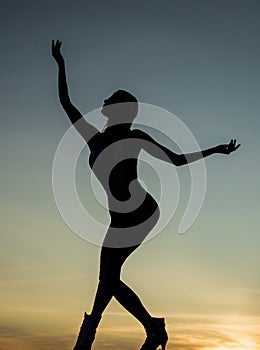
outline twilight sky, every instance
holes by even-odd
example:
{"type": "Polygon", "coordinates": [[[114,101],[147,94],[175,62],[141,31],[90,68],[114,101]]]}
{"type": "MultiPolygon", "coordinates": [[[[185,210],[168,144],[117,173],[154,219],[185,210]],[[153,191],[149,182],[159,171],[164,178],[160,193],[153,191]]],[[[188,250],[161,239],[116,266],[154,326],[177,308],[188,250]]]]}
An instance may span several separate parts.
{"type": "MultiPolygon", "coordinates": [[[[186,235],[178,235],[177,229],[184,210],[189,179],[187,169],[178,169],[183,197],[174,218],[159,236],[148,242],[130,257],[123,269],[123,279],[135,289],[153,315],[166,317],[170,337],[168,349],[252,350],[260,349],[260,287],[259,182],[260,164],[259,160],[260,94],[259,70],[260,54],[260,2],[256,0],[232,0],[104,1],[62,0],[29,1],[10,0],[1,2],[0,24],[1,30],[0,80],[1,156],[1,187],[0,302],[1,306],[0,327],[1,336],[0,348],[4,350],[58,349],[69,350],[73,346],[84,310],[90,311],[97,283],[99,248],[80,239],[64,223],[56,207],[52,190],[52,163],[57,146],[70,124],[58,101],[57,94],[57,67],[50,54],[50,40],[58,38],[63,41],[62,50],[66,60],[71,99],[84,114],[101,106],[104,99],[117,89],[130,90],[140,101],[162,107],[177,115],[191,130],[201,147],[205,148],[237,138],[242,145],[237,152],[229,156],[216,155],[206,160],[208,182],[205,201],[199,216],[186,235]]],[[[141,326],[113,300],[105,313],[93,350],[139,348],[145,336],[141,326]]],[[[87,201],[87,191],[84,187],[84,177],[89,171],[83,156],[78,177],[79,191],[87,201]]]]}

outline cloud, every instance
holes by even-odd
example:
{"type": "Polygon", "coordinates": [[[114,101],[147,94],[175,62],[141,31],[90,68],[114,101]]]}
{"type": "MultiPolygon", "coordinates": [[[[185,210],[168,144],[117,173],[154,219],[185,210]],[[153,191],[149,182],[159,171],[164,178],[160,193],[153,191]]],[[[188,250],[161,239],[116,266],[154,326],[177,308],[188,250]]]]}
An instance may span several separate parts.
{"type": "MultiPolygon", "coordinates": [[[[260,347],[260,318],[254,317],[232,316],[218,316],[181,315],[167,318],[167,328],[169,336],[169,341],[167,345],[167,350],[221,350],[256,349],[260,347]]],[[[45,331],[39,327],[35,330],[34,325],[15,326],[9,325],[2,325],[0,328],[0,346],[1,350],[35,350],[36,348],[42,350],[71,350],[75,342],[77,336],[73,330],[61,331],[60,328],[55,333],[55,328],[51,331],[45,331]]],[[[128,320],[125,315],[116,314],[117,323],[112,322],[113,315],[109,314],[109,321],[101,325],[97,333],[95,342],[93,346],[93,350],[106,350],[110,349],[117,350],[129,350],[140,348],[144,341],[145,337],[145,333],[138,323],[129,322],[129,327],[127,326],[128,320]]]]}

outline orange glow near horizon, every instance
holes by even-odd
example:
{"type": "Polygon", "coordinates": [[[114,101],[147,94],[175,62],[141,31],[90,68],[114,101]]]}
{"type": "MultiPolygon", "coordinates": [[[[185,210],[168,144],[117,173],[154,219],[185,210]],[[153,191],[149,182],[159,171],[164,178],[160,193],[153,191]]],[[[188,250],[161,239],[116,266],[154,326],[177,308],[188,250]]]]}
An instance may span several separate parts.
{"type": "MultiPolygon", "coordinates": [[[[169,341],[167,345],[167,350],[256,350],[260,349],[260,317],[233,316],[225,315],[221,316],[193,315],[175,315],[177,316],[167,317],[167,328],[169,336],[169,341]]],[[[36,348],[47,350],[47,349],[68,350],[72,348],[77,334],[77,329],[67,329],[57,322],[57,326],[55,328],[55,320],[52,320],[52,330],[34,325],[30,328],[29,324],[24,327],[2,327],[1,341],[0,345],[2,350],[32,350],[36,348]]],[[[130,350],[140,347],[145,338],[145,334],[141,326],[131,317],[124,313],[110,313],[104,314],[103,320],[98,330],[95,343],[93,345],[93,350],[123,349],[130,350]]]]}

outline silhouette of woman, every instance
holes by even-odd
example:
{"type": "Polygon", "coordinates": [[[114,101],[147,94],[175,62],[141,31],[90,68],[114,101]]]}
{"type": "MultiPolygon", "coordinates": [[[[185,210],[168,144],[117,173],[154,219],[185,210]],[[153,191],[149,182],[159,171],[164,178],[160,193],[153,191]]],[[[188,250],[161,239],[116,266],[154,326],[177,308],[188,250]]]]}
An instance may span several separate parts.
{"type": "Polygon", "coordinates": [[[156,318],[151,316],[133,290],[128,287],[120,278],[121,267],[127,258],[142,242],[158,221],[159,215],[158,205],[152,196],[145,191],[138,180],[137,171],[137,164],[139,152],[143,149],[155,157],[170,162],[176,166],[180,166],[189,163],[216,153],[229,154],[237,149],[241,145],[236,145],[236,140],[231,140],[229,144],[224,144],[198,152],[186,154],[176,154],[160,144],[147,134],[137,129],[131,129],[132,123],[137,114],[138,108],[138,100],[131,94],[123,90],[119,90],[103,102],[102,114],[108,118],[107,126],[104,131],[100,132],[93,126],[86,121],[76,107],[71,103],[68,92],[64,60],[60,50],[62,41],[52,41],[52,54],[58,65],[58,88],[60,102],[72,123],[80,134],[86,141],[90,149],[89,164],[95,174],[107,193],[111,221],[101,249],[99,282],[91,314],[85,314],[74,350],[90,350],[103,312],[113,296],[128,311],[144,326],[147,336],[141,350],[156,350],[160,344],[164,350],[168,339],[163,318],[156,318]]]}

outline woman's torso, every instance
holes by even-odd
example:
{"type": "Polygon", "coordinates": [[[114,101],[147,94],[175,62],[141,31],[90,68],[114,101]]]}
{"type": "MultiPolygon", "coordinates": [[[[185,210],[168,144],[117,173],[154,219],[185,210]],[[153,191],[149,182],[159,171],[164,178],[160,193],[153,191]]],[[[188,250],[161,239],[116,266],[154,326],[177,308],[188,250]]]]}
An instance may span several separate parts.
{"type": "Polygon", "coordinates": [[[138,139],[134,130],[127,129],[118,126],[107,128],[103,133],[97,133],[88,143],[90,149],[89,164],[92,170],[103,187],[107,194],[109,210],[111,218],[111,224],[116,227],[127,227],[136,225],[150,217],[158,207],[152,196],[145,191],[138,180],[137,171],[137,167],[138,157],[141,150],[142,140],[138,139]]]}

